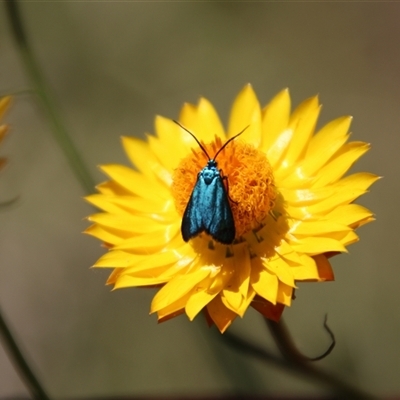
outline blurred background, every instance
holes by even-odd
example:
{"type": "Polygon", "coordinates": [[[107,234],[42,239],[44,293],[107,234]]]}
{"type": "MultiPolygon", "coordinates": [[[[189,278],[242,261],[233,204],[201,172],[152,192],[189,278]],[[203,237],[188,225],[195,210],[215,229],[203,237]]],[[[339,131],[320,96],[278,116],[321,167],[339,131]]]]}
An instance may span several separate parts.
{"type": "MultiPolygon", "coordinates": [[[[369,171],[385,177],[357,202],[375,211],[377,220],[357,231],[362,241],[349,247],[349,253],[333,258],[336,282],[320,284],[300,283],[293,306],[283,314],[300,350],[311,357],[321,354],[330,342],[322,327],[325,312],[338,343],[332,354],[318,364],[323,368],[381,397],[400,393],[399,241],[396,227],[400,222],[399,202],[400,96],[399,2],[315,2],[35,2],[25,1],[19,5],[32,48],[54,93],[61,115],[97,184],[105,180],[96,165],[127,162],[120,143],[120,135],[144,136],[145,132],[152,133],[155,114],[176,118],[183,102],[196,102],[201,95],[211,100],[225,122],[233,99],[246,83],[251,82],[263,106],[281,89],[289,86],[294,105],[317,93],[323,105],[319,126],[339,116],[353,114],[352,139],[370,142],[373,148],[351,171],[369,171]]],[[[160,325],[149,311],[153,289],[128,289],[112,292],[105,284],[108,271],[88,269],[104,252],[99,241],[80,233],[89,225],[83,218],[95,211],[82,200],[85,193],[51,134],[51,125],[36,96],[24,94],[17,96],[4,121],[11,124],[10,133],[0,149],[0,155],[9,157],[9,165],[0,173],[0,202],[18,196],[16,204],[0,210],[0,306],[50,394],[58,398],[128,395],[200,396],[227,395],[311,396],[326,393],[322,387],[231,351],[215,328],[208,329],[201,314],[192,324],[183,316],[160,325]]],[[[0,3],[0,95],[31,89],[11,32],[4,3],[0,3]]],[[[275,347],[260,315],[252,309],[229,329],[271,350],[275,347]]],[[[0,398],[28,395],[4,351],[0,347],[0,398]]]]}

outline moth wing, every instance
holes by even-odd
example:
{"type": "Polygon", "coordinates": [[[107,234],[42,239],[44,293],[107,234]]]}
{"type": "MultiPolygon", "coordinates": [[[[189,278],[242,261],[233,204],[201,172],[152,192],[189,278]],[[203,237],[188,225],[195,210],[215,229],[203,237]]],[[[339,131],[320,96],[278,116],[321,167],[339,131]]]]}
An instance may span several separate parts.
{"type": "Polygon", "coordinates": [[[210,206],[204,210],[203,219],[206,232],[212,236],[217,241],[223,244],[230,244],[234,241],[236,233],[234,219],[229,200],[229,197],[225,188],[222,177],[218,174],[208,188],[208,202],[210,206]]]}
{"type": "Polygon", "coordinates": [[[203,212],[203,197],[206,190],[207,186],[202,177],[200,172],[197,181],[193,189],[191,196],[187,205],[182,219],[181,230],[182,236],[185,242],[196,236],[200,233],[205,230],[202,216],[203,212]]]}

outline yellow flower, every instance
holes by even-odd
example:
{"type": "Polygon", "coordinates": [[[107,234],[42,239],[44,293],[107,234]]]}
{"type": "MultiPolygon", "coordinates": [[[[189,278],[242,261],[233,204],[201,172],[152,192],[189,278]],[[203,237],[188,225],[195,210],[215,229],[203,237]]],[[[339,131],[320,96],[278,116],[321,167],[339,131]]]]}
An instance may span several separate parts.
{"type": "MultiPolygon", "coordinates": [[[[11,97],[2,97],[4,98],[0,98],[0,121],[2,118],[9,106],[11,101],[11,97]]],[[[8,130],[8,125],[0,125],[0,142],[2,141],[6,134],[8,130]]],[[[6,163],[6,159],[4,158],[0,158],[0,168],[2,168],[6,163]]]]}
{"type": "Polygon", "coordinates": [[[316,96],[306,100],[291,113],[289,90],[282,91],[262,110],[251,86],[247,85],[239,94],[234,103],[226,133],[215,110],[208,100],[201,98],[197,106],[185,103],[180,113],[179,122],[197,137],[212,159],[227,140],[247,127],[244,133],[229,143],[218,156],[217,161],[228,194],[235,225],[235,241],[225,246],[203,232],[186,242],[182,239],[181,230],[182,217],[197,180],[197,174],[207,165],[208,157],[190,135],[171,120],[158,116],[155,121],[156,136],[149,135],[147,142],[131,137],[123,137],[123,146],[135,169],[115,164],[100,167],[111,179],[97,187],[100,193],[86,197],[88,201],[104,211],[88,217],[94,224],[85,231],[104,242],[110,250],[96,262],[95,267],[114,268],[107,282],[117,288],[143,286],[160,288],[151,303],[151,313],[157,313],[159,321],[164,321],[185,312],[191,321],[203,309],[209,323],[224,332],[237,316],[242,316],[250,305],[269,319],[279,320],[284,307],[290,306],[297,281],[326,281],[334,279],[328,257],[346,250],[346,246],[358,240],[355,229],[374,219],[370,210],[352,203],[379,177],[368,173],[358,173],[342,178],[351,165],[369,149],[369,145],[362,142],[347,142],[351,117],[341,117],[329,123],[314,134],[321,107],[316,96]]]}

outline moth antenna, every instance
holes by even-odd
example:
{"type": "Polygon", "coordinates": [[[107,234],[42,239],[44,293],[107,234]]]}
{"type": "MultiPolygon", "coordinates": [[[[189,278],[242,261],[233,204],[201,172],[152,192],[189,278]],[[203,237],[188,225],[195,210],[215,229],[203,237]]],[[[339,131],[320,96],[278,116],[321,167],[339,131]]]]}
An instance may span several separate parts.
{"type": "Polygon", "coordinates": [[[248,124],[242,131],[241,131],[237,134],[231,138],[218,150],[213,159],[215,161],[219,153],[232,141],[237,137],[243,133],[249,126],[248,124]]]}
{"type": "MultiPolygon", "coordinates": [[[[206,155],[209,161],[211,160],[211,159],[207,152],[203,146],[193,133],[191,132],[181,124],[178,121],[174,120],[172,121],[175,123],[191,135],[196,141],[202,150],[206,155]]],[[[224,144],[223,148],[225,146],[224,144]]],[[[215,157],[214,158],[215,160],[215,157]]]]}

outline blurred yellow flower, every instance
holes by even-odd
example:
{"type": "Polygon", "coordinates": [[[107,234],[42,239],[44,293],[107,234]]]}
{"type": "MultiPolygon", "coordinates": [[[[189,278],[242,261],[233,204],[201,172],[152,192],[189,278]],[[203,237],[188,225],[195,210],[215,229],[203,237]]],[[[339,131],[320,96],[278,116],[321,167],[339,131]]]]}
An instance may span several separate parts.
{"type": "Polygon", "coordinates": [[[373,219],[372,212],[352,202],[364,193],[379,177],[368,173],[358,173],[342,178],[351,165],[369,149],[369,145],[362,142],[347,142],[351,117],[342,117],[330,122],[313,135],[321,107],[316,96],[306,100],[291,113],[291,103],[288,90],[282,91],[262,110],[251,85],[247,85],[239,94],[234,102],[226,133],[212,104],[202,97],[197,106],[185,103],[179,117],[180,124],[195,134],[212,158],[225,142],[248,126],[243,134],[231,142],[218,156],[218,167],[226,180],[236,231],[234,243],[226,245],[217,242],[203,232],[186,243],[182,238],[180,228],[184,211],[197,180],[197,175],[207,164],[208,158],[190,135],[171,120],[158,116],[155,121],[156,136],[149,135],[147,142],[131,137],[123,137],[123,146],[135,169],[115,164],[100,167],[111,179],[97,186],[99,193],[87,197],[87,201],[104,211],[88,217],[94,224],[85,231],[105,243],[110,250],[96,262],[95,267],[114,268],[107,282],[117,288],[141,286],[160,288],[151,303],[151,313],[157,313],[159,321],[164,321],[185,312],[191,321],[203,309],[210,324],[215,324],[222,333],[238,315],[242,317],[250,305],[269,319],[279,320],[284,307],[290,306],[297,281],[326,281],[334,279],[328,257],[346,250],[346,246],[358,240],[355,229],[373,219]]]}
{"type": "MultiPolygon", "coordinates": [[[[9,106],[11,102],[11,97],[7,96],[9,97],[6,97],[0,98],[0,122],[9,106]]],[[[8,130],[8,125],[0,125],[0,142],[2,141],[6,134],[8,130]]],[[[0,168],[2,168],[6,163],[6,159],[4,158],[0,158],[0,168]]]]}

